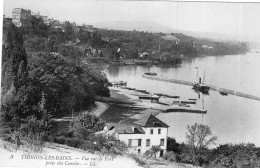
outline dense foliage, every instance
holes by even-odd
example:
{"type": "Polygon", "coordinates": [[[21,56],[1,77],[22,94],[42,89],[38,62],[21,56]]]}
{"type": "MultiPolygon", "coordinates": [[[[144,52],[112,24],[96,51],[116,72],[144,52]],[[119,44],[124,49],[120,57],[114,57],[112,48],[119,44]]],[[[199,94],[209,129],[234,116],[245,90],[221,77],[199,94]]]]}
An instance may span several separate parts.
{"type": "Polygon", "coordinates": [[[73,132],[73,136],[77,138],[82,139],[87,138],[92,132],[92,134],[98,131],[101,131],[103,128],[105,124],[99,120],[96,116],[94,116],[87,114],[82,114],[80,115],[72,121],[70,123],[69,131],[73,132]]]}
{"type": "Polygon", "coordinates": [[[56,118],[69,115],[74,112],[81,112],[93,106],[96,96],[109,96],[108,81],[105,74],[96,68],[86,64],[81,61],[83,54],[78,48],[70,45],[65,45],[67,40],[71,40],[74,36],[68,24],[65,32],[50,29],[50,27],[43,24],[42,20],[32,17],[30,27],[25,27],[17,28],[10,22],[4,22],[3,33],[2,70],[2,77],[1,84],[2,88],[1,111],[1,135],[7,140],[18,142],[22,140],[33,145],[48,139],[52,131],[52,118],[56,118]]]}
{"type": "Polygon", "coordinates": [[[115,47],[120,48],[122,52],[126,57],[130,58],[134,58],[135,56],[132,51],[138,51],[139,53],[148,52],[156,58],[160,57],[161,53],[166,52],[170,53],[171,55],[175,55],[182,54],[186,56],[195,56],[199,54],[206,55],[233,55],[248,52],[248,46],[244,43],[236,42],[238,43],[224,42],[217,42],[213,40],[203,39],[199,39],[188,36],[181,33],[171,33],[170,35],[165,33],[155,33],[140,31],[142,32],[136,31],[110,30],[102,29],[98,31],[103,35],[101,36],[107,39],[110,39],[110,44],[115,47]],[[154,55],[151,53],[157,53],[154,55]]]}
{"type": "Polygon", "coordinates": [[[215,139],[214,136],[207,136],[210,138],[203,138],[203,135],[210,135],[206,132],[210,131],[209,127],[202,126],[196,124],[196,126],[194,125],[187,127],[187,143],[180,144],[173,138],[167,138],[167,153],[162,157],[165,159],[173,162],[192,163],[199,166],[217,168],[223,167],[242,168],[258,168],[260,165],[260,148],[255,146],[254,144],[243,144],[245,143],[237,144],[229,144],[219,145],[218,147],[209,149],[206,145],[212,142],[211,138],[215,139]],[[205,130],[198,133],[194,133],[199,130],[205,130]],[[202,136],[195,137],[200,134],[202,136]],[[198,127],[204,127],[202,129],[198,127]]]}
{"type": "Polygon", "coordinates": [[[127,145],[114,137],[110,136],[104,136],[101,134],[96,134],[96,132],[100,131],[104,128],[104,123],[100,119],[93,115],[87,114],[82,114],[80,115],[70,122],[69,131],[56,136],[53,139],[54,142],[62,144],[66,144],[66,145],[90,151],[98,151],[103,153],[104,154],[114,154],[112,155],[123,154],[127,149],[127,145]]]}

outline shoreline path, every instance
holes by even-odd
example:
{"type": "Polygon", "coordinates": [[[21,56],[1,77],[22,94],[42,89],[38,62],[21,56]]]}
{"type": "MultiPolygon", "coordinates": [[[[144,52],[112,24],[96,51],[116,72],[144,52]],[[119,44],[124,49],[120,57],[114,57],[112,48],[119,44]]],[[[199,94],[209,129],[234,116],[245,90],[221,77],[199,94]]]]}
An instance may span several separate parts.
{"type": "Polygon", "coordinates": [[[96,101],[96,103],[95,101],[96,107],[90,112],[88,112],[88,111],[84,113],[89,113],[96,116],[96,117],[100,117],[109,107],[109,105],[105,103],[96,101]]]}
{"type": "MultiPolygon", "coordinates": [[[[94,116],[99,117],[109,108],[109,105],[105,103],[96,101],[96,103],[95,101],[96,106],[95,108],[84,112],[82,113],[88,114],[88,113],[92,115],[96,115],[94,116]]],[[[64,117],[56,119],[53,120],[57,121],[69,121],[73,120],[76,116],[72,117],[64,117]]]]}

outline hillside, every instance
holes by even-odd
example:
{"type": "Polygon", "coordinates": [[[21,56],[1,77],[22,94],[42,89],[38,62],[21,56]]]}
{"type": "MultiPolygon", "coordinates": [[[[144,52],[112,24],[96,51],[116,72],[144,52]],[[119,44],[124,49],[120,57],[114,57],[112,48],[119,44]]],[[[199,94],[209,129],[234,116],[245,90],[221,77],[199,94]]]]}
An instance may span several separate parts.
{"type": "Polygon", "coordinates": [[[142,31],[132,30],[134,31],[117,30],[99,29],[98,32],[103,37],[101,38],[109,42],[110,46],[114,48],[121,48],[120,52],[124,55],[129,58],[133,58],[137,57],[137,53],[141,53],[146,52],[151,55],[158,58],[160,55],[160,53],[167,52],[173,55],[183,54],[185,56],[210,55],[216,55],[214,56],[223,55],[235,55],[244,53],[248,51],[249,47],[247,43],[242,42],[220,41],[212,40],[204,38],[197,38],[186,35],[182,33],[170,33],[154,32],[142,31]]]}

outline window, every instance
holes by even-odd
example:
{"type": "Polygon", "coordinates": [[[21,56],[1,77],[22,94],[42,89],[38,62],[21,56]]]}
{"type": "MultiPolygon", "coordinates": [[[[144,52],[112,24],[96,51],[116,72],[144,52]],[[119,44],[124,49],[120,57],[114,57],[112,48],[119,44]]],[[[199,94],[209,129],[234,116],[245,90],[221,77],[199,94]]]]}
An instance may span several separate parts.
{"type": "Polygon", "coordinates": [[[158,134],[161,134],[161,129],[158,129],[158,134]]]}
{"type": "Polygon", "coordinates": [[[150,129],[150,134],[153,134],[153,129],[150,129]]]}
{"type": "Polygon", "coordinates": [[[132,139],[129,139],[128,142],[128,146],[131,147],[132,145],[132,139]]]}
{"type": "Polygon", "coordinates": [[[146,142],[146,146],[149,147],[150,145],[150,139],[147,139],[146,142]]]}
{"type": "Polygon", "coordinates": [[[159,127],[161,125],[157,122],[153,122],[153,126],[155,127],[159,127]]]}
{"type": "Polygon", "coordinates": [[[160,142],[160,146],[164,146],[164,139],[161,139],[160,142]]]}
{"type": "Polygon", "coordinates": [[[141,139],[138,139],[138,146],[141,146],[141,139]]]}
{"type": "Polygon", "coordinates": [[[140,139],[128,139],[128,146],[130,147],[134,147],[141,146],[141,144],[142,140],[140,139]]]}

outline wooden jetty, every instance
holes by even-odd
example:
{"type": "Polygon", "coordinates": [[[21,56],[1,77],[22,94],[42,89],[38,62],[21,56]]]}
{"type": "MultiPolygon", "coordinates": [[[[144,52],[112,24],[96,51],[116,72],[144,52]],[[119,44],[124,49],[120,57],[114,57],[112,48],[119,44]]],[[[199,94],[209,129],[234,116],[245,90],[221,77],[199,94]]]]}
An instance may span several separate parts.
{"type": "Polygon", "coordinates": [[[179,106],[184,107],[190,107],[190,105],[184,104],[180,103],[182,104],[179,104],[179,106]]]}
{"type": "Polygon", "coordinates": [[[168,113],[172,112],[177,113],[175,112],[190,113],[205,114],[207,113],[207,110],[203,110],[195,109],[186,108],[178,107],[180,108],[176,107],[178,108],[173,108],[165,110],[164,113],[168,113]]]}
{"type": "Polygon", "coordinates": [[[115,81],[110,83],[114,86],[126,86],[127,84],[127,82],[125,81],[115,81]]]}
{"type": "Polygon", "coordinates": [[[196,104],[196,101],[180,101],[180,103],[185,104],[196,104]]]}
{"type": "Polygon", "coordinates": [[[158,96],[162,96],[164,94],[160,93],[153,93],[158,96]]]}
{"type": "MultiPolygon", "coordinates": [[[[223,92],[223,91],[231,95],[233,95],[246,98],[255,100],[260,101],[260,97],[259,97],[252,95],[244,93],[231,90],[223,88],[221,88],[211,85],[206,85],[210,87],[210,90],[214,91],[223,92]]],[[[183,80],[173,79],[169,79],[161,77],[157,75],[158,76],[151,76],[143,74],[142,77],[153,80],[168,82],[173,83],[180,84],[184,85],[193,86],[193,82],[183,80]]]]}
{"type": "Polygon", "coordinates": [[[174,99],[180,98],[180,96],[176,96],[168,95],[166,96],[170,98],[176,98],[174,99]]]}
{"type": "Polygon", "coordinates": [[[141,95],[143,96],[138,96],[140,100],[141,99],[151,100],[151,96],[147,95],[141,95]]]}
{"type": "Polygon", "coordinates": [[[139,99],[150,100],[151,100],[152,103],[160,103],[159,100],[160,97],[156,95],[151,96],[147,95],[146,95],[139,96],[139,99]]]}
{"type": "Polygon", "coordinates": [[[165,94],[159,93],[155,93],[153,94],[161,97],[162,96],[170,98],[180,98],[180,96],[176,96],[165,94]]]}

